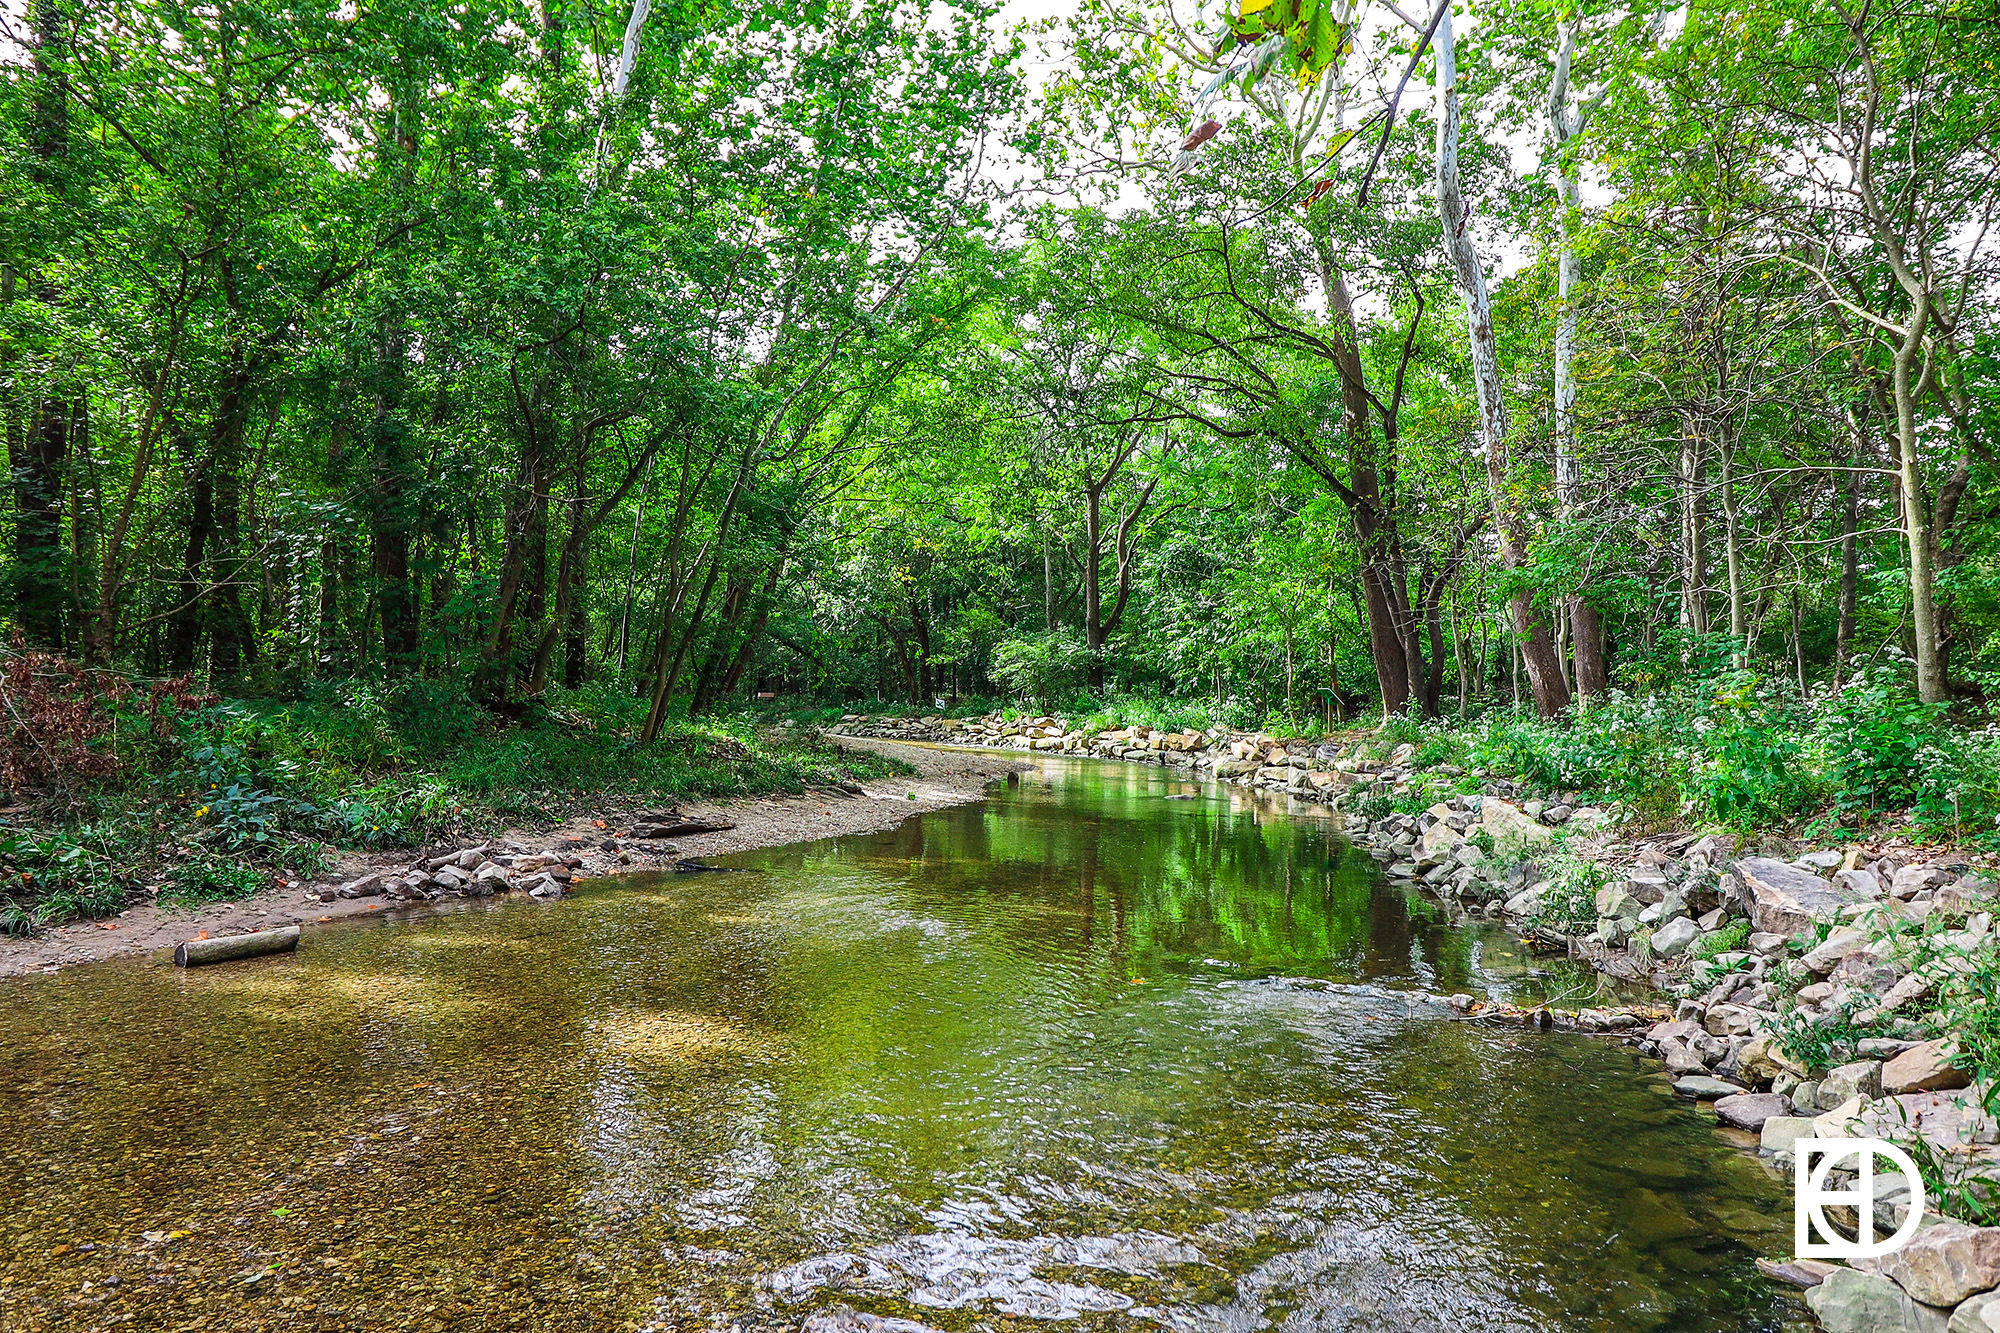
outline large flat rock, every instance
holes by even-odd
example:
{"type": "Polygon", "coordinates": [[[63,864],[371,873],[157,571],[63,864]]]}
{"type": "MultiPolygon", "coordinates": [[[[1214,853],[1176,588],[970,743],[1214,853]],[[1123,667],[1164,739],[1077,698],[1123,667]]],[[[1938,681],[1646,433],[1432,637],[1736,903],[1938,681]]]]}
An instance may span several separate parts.
{"type": "Polygon", "coordinates": [[[1819,921],[1836,919],[1841,908],[1862,900],[1850,890],[1839,888],[1817,875],[1773,858],[1752,857],[1735,860],[1730,871],[1734,895],[1740,900],[1756,930],[1789,937],[1809,930],[1819,921]]]}
{"type": "Polygon", "coordinates": [[[1492,838],[1496,848],[1506,859],[1513,859],[1549,841],[1554,836],[1553,832],[1508,802],[1494,798],[1487,798],[1481,804],[1480,825],[1492,838]]]}
{"type": "Polygon", "coordinates": [[[1953,1306],[1975,1294],[2000,1286],[2000,1228],[1981,1228],[1946,1219],[1921,1230],[1901,1247],[1877,1260],[1874,1271],[1895,1281],[1910,1296],[1928,1305],[1953,1306]]]}
{"type": "Polygon", "coordinates": [[[1946,1333],[1950,1311],[1916,1302],[1889,1278],[1841,1267],[1828,1275],[1823,1283],[1807,1291],[1804,1298],[1828,1333],[1946,1333]]]}

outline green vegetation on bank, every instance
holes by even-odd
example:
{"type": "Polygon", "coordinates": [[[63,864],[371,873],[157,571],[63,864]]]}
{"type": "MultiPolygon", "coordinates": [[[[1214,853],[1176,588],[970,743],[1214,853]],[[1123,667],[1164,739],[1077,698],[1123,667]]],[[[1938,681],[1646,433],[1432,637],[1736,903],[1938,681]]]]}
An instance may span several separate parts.
{"type": "Polygon", "coordinates": [[[836,751],[813,728],[759,729],[747,715],[712,716],[639,745],[644,703],[604,690],[558,691],[517,719],[500,718],[450,687],[418,679],[401,684],[330,681],[301,700],[219,700],[186,691],[151,711],[138,706],[148,692],[41,655],[15,656],[0,687],[13,720],[0,753],[10,772],[35,774],[39,791],[0,815],[0,933],[26,933],[43,925],[108,914],[140,900],[182,906],[245,897],[282,879],[313,874],[338,850],[415,847],[511,825],[552,821],[622,803],[795,792],[909,769],[899,761],[858,750],[836,751]],[[59,772],[36,768],[52,745],[73,750],[59,772]],[[22,688],[29,675],[41,676],[41,689],[22,688]]]}
{"type": "MultiPolygon", "coordinates": [[[[1840,841],[1887,829],[1923,840],[2000,844],[2000,727],[1970,725],[1967,714],[1919,701],[1908,665],[1893,654],[1834,689],[1818,685],[1802,696],[1793,680],[1726,668],[1709,673],[1691,670],[1639,694],[1616,687],[1588,705],[1545,720],[1525,708],[1483,707],[1463,717],[1392,716],[1368,728],[1374,752],[1411,744],[1410,767],[1431,771],[1443,766],[1504,776],[1538,790],[1620,807],[1638,828],[1701,827],[1748,833],[1784,830],[1803,837],[1840,841]]],[[[1280,736],[1319,736],[1324,721],[1209,701],[1083,694],[1051,713],[1086,733],[1136,725],[1166,731],[1248,730],[1280,736]]],[[[877,716],[972,716],[993,710],[985,699],[952,709],[870,704],[877,716]]],[[[1435,776],[1405,796],[1372,796],[1383,809],[1422,810],[1450,780],[1435,776]]],[[[842,708],[768,709],[769,714],[825,726],[840,720],[842,708]]],[[[1033,705],[1005,704],[1002,715],[1033,715],[1033,705]]]]}

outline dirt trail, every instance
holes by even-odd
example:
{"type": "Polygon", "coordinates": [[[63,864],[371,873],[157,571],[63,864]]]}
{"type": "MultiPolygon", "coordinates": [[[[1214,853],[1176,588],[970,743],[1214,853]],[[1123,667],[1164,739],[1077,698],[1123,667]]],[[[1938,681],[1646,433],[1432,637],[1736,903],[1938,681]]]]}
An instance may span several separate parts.
{"type": "MultiPolygon", "coordinates": [[[[696,803],[683,812],[692,817],[734,822],[734,829],[671,840],[680,857],[701,857],[832,836],[873,832],[891,828],[910,816],[979,799],[991,781],[1030,766],[1021,760],[996,753],[947,750],[861,738],[842,738],[841,746],[897,756],[917,767],[917,774],[866,781],[863,796],[811,794],[696,803]]],[[[301,885],[269,890],[245,900],[188,912],[141,905],[105,922],[81,922],[49,931],[35,939],[0,939],[0,977],[25,975],[120,955],[165,950],[204,931],[219,936],[296,923],[308,925],[385,912],[412,913],[434,910],[429,904],[390,904],[382,898],[309,902],[301,885]]],[[[648,871],[673,858],[662,847],[630,842],[622,853],[590,852],[580,876],[648,871]]],[[[607,835],[586,817],[542,831],[507,830],[501,835],[541,849],[573,837],[595,848],[607,835]]],[[[414,852],[351,855],[310,887],[321,890],[372,869],[407,867],[414,852]]],[[[617,817],[638,808],[628,804],[609,808],[597,815],[618,829],[617,817]]]]}

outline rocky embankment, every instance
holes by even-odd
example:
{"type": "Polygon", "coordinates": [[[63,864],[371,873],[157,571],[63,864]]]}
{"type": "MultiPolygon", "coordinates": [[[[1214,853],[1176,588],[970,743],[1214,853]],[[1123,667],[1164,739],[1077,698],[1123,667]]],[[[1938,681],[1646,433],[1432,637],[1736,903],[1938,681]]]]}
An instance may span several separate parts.
{"type": "MultiPolygon", "coordinates": [[[[849,714],[829,730],[830,735],[988,747],[1152,763],[1235,784],[1273,791],[1343,809],[1374,794],[1407,794],[1413,780],[1438,781],[1465,777],[1464,771],[1448,766],[1419,772],[1412,765],[1416,747],[1404,744],[1375,757],[1368,742],[1342,742],[1218,728],[1201,731],[1167,731],[1143,726],[1087,732],[1053,717],[952,719],[946,717],[896,718],[849,714]]],[[[1488,791],[1503,797],[1519,789],[1506,779],[1478,774],[1488,791]]],[[[1546,817],[1560,824],[1572,811],[1567,807],[1550,807],[1546,817]]],[[[1602,821],[1602,811],[1591,811],[1582,822],[1602,821]]]]}
{"type": "MultiPolygon", "coordinates": [[[[1435,896],[1459,915],[1507,919],[1536,945],[1573,954],[1619,980],[1651,986],[1673,1005],[1671,1016],[1632,1004],[1557,1015],[1451,996],[1452,1006],[1471,1018],[1577,1028],[1633,1042],[1662,1062],[1678,1094],[1707,1105],[1789,1183],[1794,1142],[1803,1137],[1875,1137],[1902,1144],[1935,1175],[1923,1230],[1896,1254],[1847,1266],[1808,1260],[1762,1263],[1772,1277],[1797,1284],[1829,1333],[2000,1333],[2000,1230],[1940,1216],[1940,1186],[1949,1188],[1954,1212],[1981,1198],[2000,1209],[2000,1125],[1985,1108],[1994,1098],[1959,1053],[1956,1025],[1967,990],[2000,992],[2000,948],[1992,928],[2000,886],[1963,855],[1931,853],[1902,841],[1815,848],[1686,831],[1624,840],[1619,808],[1588,805],[1572,793],[1537,793],[1501,775],[1415,766],[1415,748],[1225,731],[1171,732],[1134,727],[1087,733],[1055,718],[995,718],[844,719],[837,732],[1121,759],[1183,769],[1196,776],[1279,792],[1348,812],[1344,829],[1396,878],[1435,896]]],[[[1879,1220],[1900,1225],[1912,1195],[1898,1174],[1874,1176],[1879,1220]]]]}
{"type": "Polygon", "coordinates": [[[433,902],[448,897],[487,897],[519,890],[538,898],[562,897],[574,878],[610,874],[646,864],[683,871],[707,868],[679,859],[679,847],[662,839],[723,831],[736,826],[728,821],[692,821],[670,814],[636,822],[633,827],[595,841],[567,836],[542,849],[508,839],[489,841],[415,859],[406,868],[371,871],[334,887],[306,891],[307,900],[323,902],[379,897],[405,902],[433,902]]]}

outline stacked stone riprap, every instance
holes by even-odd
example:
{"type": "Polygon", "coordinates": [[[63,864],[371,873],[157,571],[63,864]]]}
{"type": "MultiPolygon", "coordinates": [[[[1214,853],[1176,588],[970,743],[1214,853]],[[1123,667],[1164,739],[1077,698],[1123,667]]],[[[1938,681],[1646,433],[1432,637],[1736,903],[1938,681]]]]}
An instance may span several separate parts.
{"type": "Polygon", "coordinates": [[[522,891],[539,898],[563,897],[574,878],[631,868],[635,855],[671,860],[679,855],[674,845],[609,836],[588,844],[580,839],[565,839],[560,847],[538,848],[503,839],[416,858],[406,868],[372,871],[338,885],[306,890],[305,899],[318,902],[377,897],[404,902],[427,902],[449,897],[473,898],[522,891]]]}
{"type": "MultiPolygon", "coordinates": [[[[1413,766],[1415,747],[1404,743],[1382,758],[1363,758],[1360,745],[1215,727],[1204,730],[1168,730],[1139,726],[1087,731],[1052,716],[1005,718],[1001,713],[966,720],[939,716],[896,718],[849,714],[828,730],[833,735],[987,747],[1152,763],[1239,786],[1257,788],[1341,809],[1374,794],[1408,795],[1414,782],[1464,777],[1462,770],[1449,766],[1420,771],[1413,766]]],[[[1515,785],[1497,777],[1486,782],[1487,789],[1503,796],[1515,790],[1515,785]]]]}

